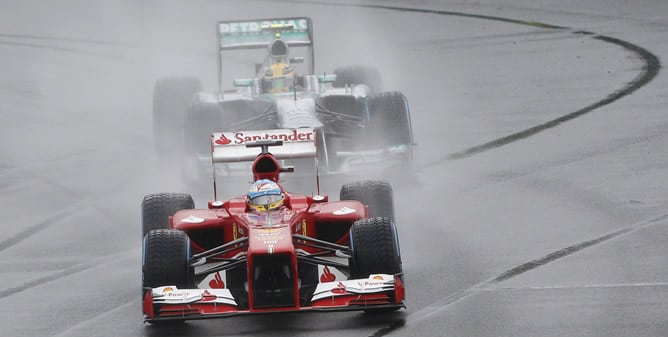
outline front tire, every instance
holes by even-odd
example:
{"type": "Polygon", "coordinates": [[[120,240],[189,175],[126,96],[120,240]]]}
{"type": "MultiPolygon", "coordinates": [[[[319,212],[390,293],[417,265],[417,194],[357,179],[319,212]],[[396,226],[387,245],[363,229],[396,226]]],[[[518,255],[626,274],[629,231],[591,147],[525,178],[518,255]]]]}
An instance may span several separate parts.
{"type": "MultiPolygon", "coordinates": [[[[178,230],[166,229],[159,229],[148,232],[144,238],[143,245],[142,272],[142,298],[153,288],[164,286],[175,286],[180,289],[190,289],[195,288],[194,279],[194,270],[189,266],[190,252],[190,241],[186,233],[178,230]]],[[[182,323],[183,319],[174,321],[151,321],[152,324],[174,324],[182,323]]]]}
{"type": "Polygon", "coordinates": [[[180,230],[168,229],[151,230],[144,238],[143,265],[142,269],[143,273],[143,288],[152,288],[172,285],[182,289],[194,288],[194,283],[193,268],[189,267],[190,251],[190,241],[186,233],[180,230]]]}
{"type": "Polygon", "coordinates": [[[350,229],[350,235],[352,255],[350,259],[351,273],[351,278],[365,278],[372,274],[387,274],[394,275],[402,273],[402,266],[398,238],[394,224],[388,217],[374,217],[356,221],[350,229]]]}
{"type": "MultiPolygon", "coordinates": [[[[398,237],[395,226],[389,218],[385,217],[375,217],[356,221],[350,229],[350,235],[352,256],[349,260],[352,279],[367,278],[373,274],[382,274],[399,275],[403,281],[403,272],[398,237]]],[[[402,307],[398,306],[396,307],[364,310],[368,313],[379,313],[396,311],[402,307]]]]}

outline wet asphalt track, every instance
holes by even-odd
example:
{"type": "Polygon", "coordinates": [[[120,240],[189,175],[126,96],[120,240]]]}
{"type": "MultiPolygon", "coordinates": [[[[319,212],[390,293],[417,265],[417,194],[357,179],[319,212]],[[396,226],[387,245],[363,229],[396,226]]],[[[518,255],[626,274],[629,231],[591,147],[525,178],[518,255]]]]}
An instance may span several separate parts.
{"type": "Polygon", "coordinates": [[[90,2],[70,0],[54,5],[38,1],[4,2],[0,14],[0,154],[0,205],[4,215],[0,225],[0,313],[3,336],[511,336],[665,336],[668,331],[667,164],[666,80],[660,66],[668,51],[668,6],[660,1],[561,1],[479,1],[474,4],[427,1],[389,1],[350,5],[295,1],[280,6],[272,2],[195,1],[90,2]],[[139,204],[143,194],[160,191],[187,191],[172,172],[151,155],[150,113],[151,86],[156,77],[168,75],[196,75],[211,89],[215,84],[214,22],[218,19],[304,15],[314,18],[318,72],[349,64],[375,64],[384,71],[385,89],[403,91],[411,102],[416,142],[419,146],[419,184],[395,182],[401,243],[408,290],[408,310],[382,318],[352,313],[239,317],[158,329],[142,324],[138,292],[140,273],[139,204]]]}

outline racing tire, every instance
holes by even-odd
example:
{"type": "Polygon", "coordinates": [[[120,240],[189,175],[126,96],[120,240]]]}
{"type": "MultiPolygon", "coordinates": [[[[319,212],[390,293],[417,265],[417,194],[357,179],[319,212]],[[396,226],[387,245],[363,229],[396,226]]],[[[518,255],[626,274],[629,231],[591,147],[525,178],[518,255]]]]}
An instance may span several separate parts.
{"type": "Polygon", "coordinates": [[[173,78],[166,78],[157,80],[154,86],[153,97],[153,134],[154,146],[157,153],[161,158],[167,158],[177,156],[182,149],[180,148],[182,144],[179,140],[182,136],[184,119],[184,113],[196,93],[202,90],[202,86],[199,79],[187,77],[175,77],[173,78]]]}
{"type": "Polygon", "coordinates": [[[394,275],[402,273],[402,266],[398,238],[395,227],[391,219],[384,217],[374,217],[356,221],[350,229],[351,253],[350,263],[351,269],[351,278],[365,278],[372,274],[387,274],[394,275]]]}
{"type": "Polygon", "coordinates": [[[399,92],[387,92],[374,95],[368,100],[369,118],[369,134],[377,142],[384,144],[384,146],[406,145],[411,146],[413,143],[413,136],[409,105],[405,96],[399,92]]]}
{"type": "MultiPolygon", "coordinates": [[[[390,218],[384,217],[375,217],[356,221],[350,229],[350,237],[351,257],[349,261],[351,279],[366,278],[373,274],[382,274],[399,275],[403,281],[403,272],[398,237],[396,228],[390,218]]],[[[401,308],[401,306],[385,308],[364,310],[367,313],[382,313],[395,311],[401,308]]]]}
{"type": "Polygon", "coordinates": [[[210,137],[212,132],[218,132],[222,130],[223,113],[217,103],[211,103],[195,102],[188,107],[185,113],[184,130],[184,146],[186,153],[206,154],[210,155],[210,137]]]}
{"type": "Polygon", "coordinates": [[[376,68],[367,66],[361,66],[350,66],[340,67],[335,69],[336,79],[333,85],[335,87],[345,87],[346,85],[350,86],[358,84],[363,84],[370,88],[372,92],[380,92],[382,89],[382,83],[380,73],[376,68]]]}
{"type": "Polygon", "coordinates": [[[393,192],[392,188],[389,182],[382,180],[364,180],[342,185],[340,191],[339,200],[356,200],[368,206],[369,212],[369,217],[387,217],[394,221],[395,217],[394,209],[393,192]]]}
{"type": "Polygon", "coordinates": [[[194,209],[194,202],[191,194],[177,193],[158,193],[146,195],[143,199],[141,205],[142,213],[142,238],[152,230],[165,229],[169,229],[169,217],[179,210],[190,209],[194,209]]]}
{"type": "Polygon", "coordinates": [[[143,277],[143,288],[151,288],[172,285],[182,289],[194,288],[194,277],[193,268],[189,267],[190,251],[190,241],[186,233],[180,230],[168,229],[158,229],[148,232],[144,239],[143,266],[142,265],[143,277]]]}
{"type": "Polygon", "coordinates": [[[216,103],[209,103],[195,102],[187,109],[184,125],[184,154],[181,169],[182,179],[187,186],[191,186],[198,189],[211,184],[211,179],[210,168],[211,164],[210,159],[206,162],[202,162],[199,158],[210,158],[211,154],[211,133],[221,131],[223,118],[222,111],[216,103]]]}
{"type": "MultiPolygon", "coordinates": [[[[142,298],[149,289],[162,286],[175,286],[180,289],[190,289],[195,288],[194,279],[194,269],[189,266],[190,252],[190,241],[186,233],[180,230],[166,229],[158,229],[148,232],[144,238],[143,247],[142,270],[142,298]]],[[[151,321],[152,324],[171,324],[184,322],[182,320],[174,321],[151,321]]]]}

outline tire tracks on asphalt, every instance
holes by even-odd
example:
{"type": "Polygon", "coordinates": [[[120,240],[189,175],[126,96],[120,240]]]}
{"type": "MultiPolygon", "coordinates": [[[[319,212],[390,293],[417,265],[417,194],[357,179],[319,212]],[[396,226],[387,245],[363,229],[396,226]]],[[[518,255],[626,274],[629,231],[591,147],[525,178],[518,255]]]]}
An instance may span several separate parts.
{"type": "MultiPolygon", "coordinates": [[[[465,17],[470,18],[497,21],[546,29],[570,31],[573,35],[583,35],[590,36],[595,40],[615,45],[622,48],[631,53],[644,64],[635,78],[620,88],[609,94],[604,98],[582,108],[549,121],[484,143],[437,158],[424,166],[429,167],[440,165],[448,161],[459,160],[507,145],[527,138],[577,118],[629,95],[648,84],[659,74],[661,67],[660,59],[650,51],[638,45],[610,36],[597,34],[593,32],[576,30],[567,27],[548,24],[539,22],[459,12],[366,4],[333,4],[328,2],[306,1],[307,3],[351,7],[379,9],[407,12],[465,17]]],[[[483,289],[575,253],[587,248],[600,244],[651,225],[664,222],[668,217],[667,213],[642,223],[629,226],[603,235],[593,239],[584,241],[556,251],[534,260],[518,265],[495,277],[446,297],[416,312],[409,314],[406,320],[402,320],[384,327],[369,336],[376,337],[384,336],[407,325],[413,324],[425,319],[466,298],[479,292],[483,289]]]]}
{"type": "Polygon", "coordinates": [[[383,336],[404,326],[414,324],[428,318],[469,297],[484,291],[495,290],[495,285],[511,278],[527,272],[545,265],[556,260],[576,253],[590,247],[607,242],[631,233],[656,225],[665,225],[668,221],[668,214],[663,214],[645,221],[629,225],[625,227],[602,235],[592,239],[583,241],[568,247],[555,251],[537,259],[518,265],[497,276],[479,283],[475,285],[444,298],[422,309],[407,315],[407,319],[399,325],[385,327],[371,336],[376,337],[383,336]]]}
{"type": "Polygon", "coordinates": [[[288,2],[343,7],[350,7],[376,9],[404,12],[463,17],[467,18],[493,21],[551,30],[569,31],[574,35],[584,35],[598,41],[615,45],[622,48],[631,53],[643,63],[642,69],[633,80],[609,94],[604,98],[582,108],[549,121],[538,125],[458,151],[439,157],[425,164],[425,167],[437,166],[449,161],[462,159],[522,140],[535,135],[541,132],[558,126],[566,122],[577,118],[597,109],[610,104],[636,91],[651,82],[659,73],[662,66],[659,57],[641,46],[611,36],[598,34],[590,31],[576,30],[572,28],[535,21],[451,11],[431,9],[412,8],[396,6],[368,4],[336,3],[325,1],[315,1],[293,0],[288,2]]]}
{"type": "Polygon", "coordinates": [[[0,299],[5,298],[17,293],[66,277],[83,271],[115,262],[129,259],[137,255],[132,251],[122,251],[118,253],[99,257],[93,260],[77,264],[50,274],[27,282],[21,285],[0,291],[0,299]]]}
{"type": "Polygon", "coordinates": [[[602,35],[597,35],[593,33],[584,31],[574,31],[573,34],[591,35],[592,38],[619,46],[633,53],[644,63],[640,73],[623,87],[617,90],[600,100],[580,109],[544,123],[529,128],[497,139],[453,153],[426,164],[427,167],[441,164],[447,160],[456,160],[461,159],[515,142],[527,138],[545,130],[553,128],[565,122],[572,120],[604,106],[608,105],[634,92],[652,81],[659,73],[661,66],[659,58],[648,50],[628,42],[613,37],[602,35]]]}
{"type": "Polygon", "coordinates": [[[0,33],[0,45],[38,49],[92,56],[110,59],[131,61],[128,58],[110,53],[99,52],[91,51],[90,48],[83,49],[79,47],[72,47],[74,46],[87,45],[91,46],[112,48],[127,47],[134,47],[129,45],[118,42],[77,38],[21,34],[14,34],[0,33]]]}
{"type": "MultiPolygon", "coordinates": [[[[17,233],[11,237],[0,242],[0,253],[5,250],[18,244],[70,217],[76,214],[81,210],[90,210],[102,214],[108,219],[113,218],[114,214],[108,211],[99,205],[92,203],[99,200],[99,194],[95,193],[90,193],[72,202],[69,206],[47,216],[40,221],[28,226],[23,230],[17,233]]],[[[97,262],[86,262],[67,267],[45,276],[35,279],[27,281],[21,285],[10,288],[4,290],[0,290],[0,299],[35,287],[50,282],[84,271],[99,265],[97,262]]],[[[113,195],[113,190],[119,190],[125,187],[130,186],[140,180],[145,175],[136,175],[131,179],[127,179],[122,181],[110,182],[112,187],[104,190],[113,195]]],[[[94,261],[104,261],[106,257],[101,257],[94,261]]]]}
{"type": "MultiPolygon", "coordinates": [[[[316,4],[381,9],[406,12],[456,16],[497,21],[548,29],[569,30],[574,34],[590,35],[595,40],[616,45],[632,53],[643,62],[643,67],[639,73],[634,79],[604,98],[578,110],[541,124],[459,151],[447,155],[425,165],[434,166],[442,164],[447,161],[463,159],[478,154],[524,139],[579,117],[631,94],[651,82],[658,74],[661,68],[661,64],[659,58],[648,50],[626,41],[605,35],[601,35],[591,32],[573,30],[569,28],[537,22],[458,12],[379,5],[361,4],[338,4],[308,1],[309,4],[316,4]]],[[[667,219],[668,215],[663,215],[637,225],[632,225],[587,241],[581,242],[512,268],[496,277],[449,296],[417,312],[408,315],[406,322],[382,328],[370,336],[384,336],[405,325],[413,324],[437,313],[446,307],[458,302],[478,292],[483,288],[527,272],[563,257],[570,255],[595,245],[603,243],[648,226],[663,222],[667,219]]],[[[43,48],[71,52],[86,52],[71,48],[58,47],[42,44],[35,44],[12,41],[0,41],[0,44],[5,44],[37,48],[43,48]]],[[[85,264],[72,267],[59,273],[58,277],[64,277],[91,267],[85,264]]],[[[8,296],[13,293],[53,280],[53,278],[46,280],[39,280],[31,282],[21,289],[16,289],[9,293],[0,293],[0,298],[8,296]]],[[[60,212],[50,218],[56,221],[63,216],[60,212]]],[[[28,233],[40,231],[27,229],[28,233]]],[[[91,53],[98,56],[109,56],[107,55],[91,53]]],[[[0,242],[0,252],[3,246],[0,242]]]]}

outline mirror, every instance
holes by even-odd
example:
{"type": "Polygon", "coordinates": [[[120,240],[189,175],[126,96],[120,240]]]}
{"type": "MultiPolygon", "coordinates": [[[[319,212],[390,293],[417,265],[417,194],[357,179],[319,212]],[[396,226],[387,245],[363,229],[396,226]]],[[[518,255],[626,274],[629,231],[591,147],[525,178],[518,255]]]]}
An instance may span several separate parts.
{"type": "Polygon", "coordinates": [[[323,75],[318,75],[318,81],[321,83],[332,83],[336,81],[336,74],[325,74],[323,75]]]}
{"type": "Polygon", "coordinates": [[[253,84],[254,79],[234,79],[233,81],[233,85],[236,87],[251,87],[253,84]]]}

